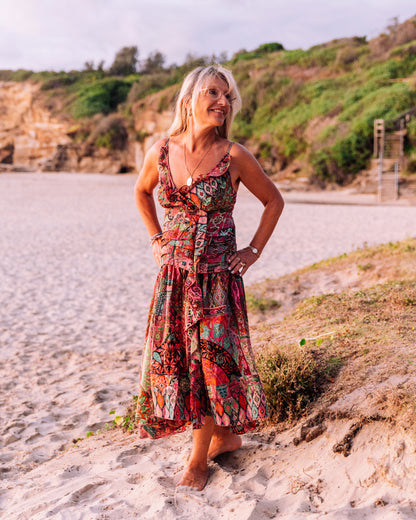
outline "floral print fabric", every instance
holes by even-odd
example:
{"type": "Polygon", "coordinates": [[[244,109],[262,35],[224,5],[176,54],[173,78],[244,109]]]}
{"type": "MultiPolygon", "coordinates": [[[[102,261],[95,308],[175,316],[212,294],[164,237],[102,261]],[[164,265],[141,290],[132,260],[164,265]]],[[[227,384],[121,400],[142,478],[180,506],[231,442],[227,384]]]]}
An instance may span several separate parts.
{"type": "Polygon", "coordinates": [[[249,336],[246,306],[242,276],[230,274],[228,258],[236,251],[235,229],[232,213],[236,198],[229,171],[231,143],[225,155],[212,170],[189,186],[175,187],[169,167],[169,140],[161,149],[159,161],[160,184],[158,198],[165,211],[162,242],[162,263],[157,278],[149,312],[136,416],[141,437],[162,437],[185,429],[190,424],[195,428],[201,428],[207,416],[211,416],[217,425],[228,427],[235,433],[243,433],[255,427],[259,420],[267,416],[266,399],[255,366],[249,336]]]}

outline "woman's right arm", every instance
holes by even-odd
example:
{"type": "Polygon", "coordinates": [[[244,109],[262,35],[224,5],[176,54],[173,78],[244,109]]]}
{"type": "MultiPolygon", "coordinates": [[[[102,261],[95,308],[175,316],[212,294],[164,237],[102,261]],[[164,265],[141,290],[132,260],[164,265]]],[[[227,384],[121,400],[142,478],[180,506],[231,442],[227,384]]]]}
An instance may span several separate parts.
{"type": "MultiPolygon", "coordinates": [[[[150,148],[145,157],[142,169],[140,172],[135,185],[135,201],[142,219],[146,227],[150,237],[161,232],[161,227],[157,217],[156,209],[153,195],[153,191],[157,185],[159,180],[158,163],[160,148],[163,144],[163,140],[157,142],[150,148]]],[[[153,253],[157,264],[160,265],[160,240],[155,240],[152,245],[153,253]]]]}

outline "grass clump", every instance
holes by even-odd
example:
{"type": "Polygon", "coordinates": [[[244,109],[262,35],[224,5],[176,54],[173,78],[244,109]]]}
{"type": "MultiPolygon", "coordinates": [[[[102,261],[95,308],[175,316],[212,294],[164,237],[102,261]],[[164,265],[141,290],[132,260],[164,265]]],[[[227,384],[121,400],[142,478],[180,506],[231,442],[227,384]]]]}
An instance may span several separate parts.
{"type": "Polygon", "coordinates": [[[294,420],[301,417],[324,392],[326,401],[330,404],[343,392],[354,390],[369,382],[369,370],[374,374],[377,381],[385,379],[393,373],[405,373],[416,360],[414,349],[416,338],[416,281],[393,281],[354,292],[345,292],[310,298],[301,302],[292,315],[279,324],[279,333],[269,339],[267,349],[257,355],[258,368],[269,403],[272,421],[294,420]]]}
{"type": "Polygon", "coordinates": [[[391,380],[407,379],[401,387],[380,390],[381,397],[376,404],[382,417],[408,425],[414,420],[409,411],[416,409],[416,276],[414,257],[416,238],[410,238],[403,241],[362,248],[356,251],[323,261],[276,280],[268,280],[266,288],[260,283],[250,289],[271,299],[277,296],[284,304],[283,311],[262,311],[261,319],[251,330],[257,365],[269,404],[271,420],[277,422],[293,421],[317,409],[326,409],[337,400],[369,385],[372,389],[391,380]],[[334,285],[330,294],[314,293],[313,282],[318,286],[329,279],[338,281],[338,290],[334,285]],[[354,280],[355,288],[351,290],[351,280],[354,280]],[[286,305],[291,297],[294,303],[286,305]]]}
{"type": "Polygon", "coordinates": [[[249,311],[254,312],[258,311],[263,312],[269,310],[278,309],[281,305],[279,302],[273,299],[262,296],[259,297],[248,291],[246,295],[247,308],[249,311]]]}
{"type": "Polygon", "coordinates": [[[311,351],[303,349],[298,345],[293,345],[289,348],[271,347],[268,352],[260,355],[257,360],[257,365],[268,401],[271,419],[278,422],[286,420],[292,420],[300,416],[311,402],[319,395],[323,381],[323,373],[319,362],[311,351]]]}

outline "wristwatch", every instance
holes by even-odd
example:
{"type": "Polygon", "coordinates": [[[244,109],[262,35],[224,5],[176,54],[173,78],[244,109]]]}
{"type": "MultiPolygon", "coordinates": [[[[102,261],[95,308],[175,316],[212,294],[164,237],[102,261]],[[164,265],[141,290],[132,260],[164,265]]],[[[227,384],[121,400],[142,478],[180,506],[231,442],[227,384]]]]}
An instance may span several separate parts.
{"type": "Polygon", "coordinates": [[[260,255],[259,250],[253,246],[251,245],[247,246],[249,247],[253,254],[255,254],[258,258],[260,255]]]}

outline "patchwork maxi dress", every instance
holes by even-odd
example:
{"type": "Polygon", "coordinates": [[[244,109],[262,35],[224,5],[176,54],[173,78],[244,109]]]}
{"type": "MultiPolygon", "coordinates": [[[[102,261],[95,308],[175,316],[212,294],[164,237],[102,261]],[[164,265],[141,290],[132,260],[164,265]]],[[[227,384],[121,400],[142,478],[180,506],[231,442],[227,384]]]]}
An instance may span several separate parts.
{"type": "Polygon", "coordinates": [[[236,250],[235,227],[232,214],[236,198],[229,171],[231,143],[225,155],[213,169],[189,186],[175,187],[169,167],[169,140],[161,148],[159,160],[159,202],[166,209],[163,230],[161,266],[157,278],[149,312],[136,414],[140,437],[158,438],[182,431],[189,425],[197,429],[203,425],[206,416],[212,416],[216,425],[227,427],[238,435],[255,428],[259,420],[267,416],[266,398],[255,365],[249,335],[246,305],[242,277],[229,271],[229,258],[236,250]]]}

